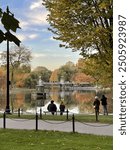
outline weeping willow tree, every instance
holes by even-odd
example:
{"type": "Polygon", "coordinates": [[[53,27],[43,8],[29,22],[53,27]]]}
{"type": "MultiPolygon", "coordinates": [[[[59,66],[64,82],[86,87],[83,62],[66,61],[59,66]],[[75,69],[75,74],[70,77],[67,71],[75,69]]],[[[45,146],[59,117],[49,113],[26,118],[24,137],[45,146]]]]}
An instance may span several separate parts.
{"type": "Polygon", "coordinates": [[[53,32],[55,36],[53,37],[54,39],[62,41],[60,45],[61,47],[70,48],[74,51],[80,51],[80,53],[83,57],[87,59],[93,57],[98,59],[99,60],[100,58],[100,65],[102,65],[106,66],[108,74],[112,77],[112,67],[113,61],[112,63],[113,45],[113,32],[112,34],[113,26],[113,4],[112,0],[43,0],[43,4],[49,12],[48,17],[47,19],[50,25],[50,26],[49,30],[53,32]]]}

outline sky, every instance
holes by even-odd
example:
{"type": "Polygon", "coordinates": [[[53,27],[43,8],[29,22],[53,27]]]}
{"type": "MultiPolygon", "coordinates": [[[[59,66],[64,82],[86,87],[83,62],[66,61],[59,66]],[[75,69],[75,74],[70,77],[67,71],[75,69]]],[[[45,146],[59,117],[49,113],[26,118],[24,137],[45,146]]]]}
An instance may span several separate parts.
{"type": "MultiPolygon", "coordinates": [[[[14,14],[14,17],[20,21],[20,25],[21,29],[18,29],[15,35],[21,40],[21,44],[30,49],[32,53],[33,58],[31,62],[31,66],[33,70],[35,68],[38,66],[43,66],[53,71],[54,70],[65,64],[66,62],[71,61],[75,63],[77,63],[78,59],[80,58],[79,53],[80,52],[74,52],[73,53],[71,49],[60,48],[59,45],[61,42],[53,39],[54,34],[49,31],[48,30],[49,25],[47,21],[46,20],[48,11],[46,9],[42,4],[42,0],[0,0],[0,6],[4,12],[5,11],[6,11],[7,6],[9,6],[9,10],[14,14]]],[[[0,53],[6,50],[6,42],[3,42],[0,46],[0,53]]]]}

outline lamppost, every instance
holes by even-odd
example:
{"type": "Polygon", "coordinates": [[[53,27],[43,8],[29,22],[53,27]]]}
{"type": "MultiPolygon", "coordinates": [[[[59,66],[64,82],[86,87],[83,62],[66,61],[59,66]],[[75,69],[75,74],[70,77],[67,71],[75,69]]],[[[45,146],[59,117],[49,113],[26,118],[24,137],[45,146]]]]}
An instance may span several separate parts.
{"type": "Polygon", "coordinates": [[[8,113],[10,113],[10,104],[9,106],[10,102],[10,100],[9,93],[10,95],[9,88],[10,83],[9,76],[9,42],[7,39],[7,79],[6,84],[7,88],[6,95],[6,108],[5,112],[8,113]]]}
{"type": "MultiPolygon", "coordinates": [[[[5,76],[7,76],[6,87],[7,87],[6,94],[6,107],[5,111],[6,113],[10,113],[10,100],[9,93],[10,95],[9,87],[10,83],[9,76],[9,41],[7,38],[7,69],[6,67],[7,71],[7,75],[5,76]]],[[[6,12],[7,10],[7,15],[9,15],[9,9],[7,6],[6,12]]],[[[9,30],[6,31],[9,32],[9,30]]]]}
{"type": "Polygon", "coordinates": [[[7,87],[6,96],[6,106],[5,111],[6,113],[10,113],[10,98],[9,94],[10,94],[9,88],[10,84],[9,75],[9,41],[13,42],[18,46],[20,46],[20,40],[12,34],[11,34],[10,30],[13,30],[11,31],[16,32],[17,28],[21,28],[19,26],[19,22],[18,20],[14,18],[14,14],[12,14],[9,10],[8,5],[6,11],[7,12],[4,12],[1,20],[3,25],[7,32],[4,34],[5,38],[7,41],[7,79],[6,83],[7,87]]]}

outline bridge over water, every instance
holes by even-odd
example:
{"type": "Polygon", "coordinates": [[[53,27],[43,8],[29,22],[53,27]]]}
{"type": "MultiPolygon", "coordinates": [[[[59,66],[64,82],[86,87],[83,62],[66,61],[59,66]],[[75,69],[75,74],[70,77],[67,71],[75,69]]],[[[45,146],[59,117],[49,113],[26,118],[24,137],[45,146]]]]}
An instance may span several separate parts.
{"type": "Polygon", "coordinates": [[[90,90],[88,89],[92,90],[96,90],[98,88],[88,83],[80,83],[80,84],[68,82],[60,83],[62,82],[43,82],[42,84],[45,88],[52,87],[57,87],[62,89],[75,90],[79,90],[77,89],[84,90],[90,90]]]}

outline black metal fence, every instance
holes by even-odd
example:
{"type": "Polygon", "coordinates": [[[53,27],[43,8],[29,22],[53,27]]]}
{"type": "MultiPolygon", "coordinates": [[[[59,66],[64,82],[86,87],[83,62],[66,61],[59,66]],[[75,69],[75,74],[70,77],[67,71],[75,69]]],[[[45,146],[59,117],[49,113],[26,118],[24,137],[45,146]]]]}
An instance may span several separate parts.
{"type": "MultiPolygon", "coordinates": [[[[43,123],[45,122],[51,124],[58,124],[56,125],[61,124],[63,124],[69,121],[70,122],[72,122],[72,132],[75,133],[75,123],[78,122],[83,124],[87,126],[97,127],[110,126],[110,124],[100,125],[96,125],[96,124],[94,125],[89,123],[83,122],[82,122],[79,120],[75,119],[75,115],[73,114],[71,115],[71,119],[68,120],[68,113],[69,113],[67,110],[66,115],[67,113],[66,117],[67,116],[65,121],[58,121],[54,122],[54,121],[43,120],[42,117],[43,113],[42,115],[42,111],[40,111],[40,114],[36,113],[33,118],[30,118],[34,120],[34,125],[35,123],[34,127],[35,125],[35,130],[37,131],[39,130],[38,126],[39,128],[39,121],[40,119],[43,123]]],[[[8,119],[9,119],[16,121],[20,121],[18,122],[23,121],[21,122],[25,121],[29,121],[31,119],[15,119],[8,117],[8,116],[4,111],[3,116],[3,128],[6,129],[7,122],[5,121],[8,119]]],[[[18,110],[18,117],[19,117],[21,116],[21,112],[19,108],[18,110]]]]}

